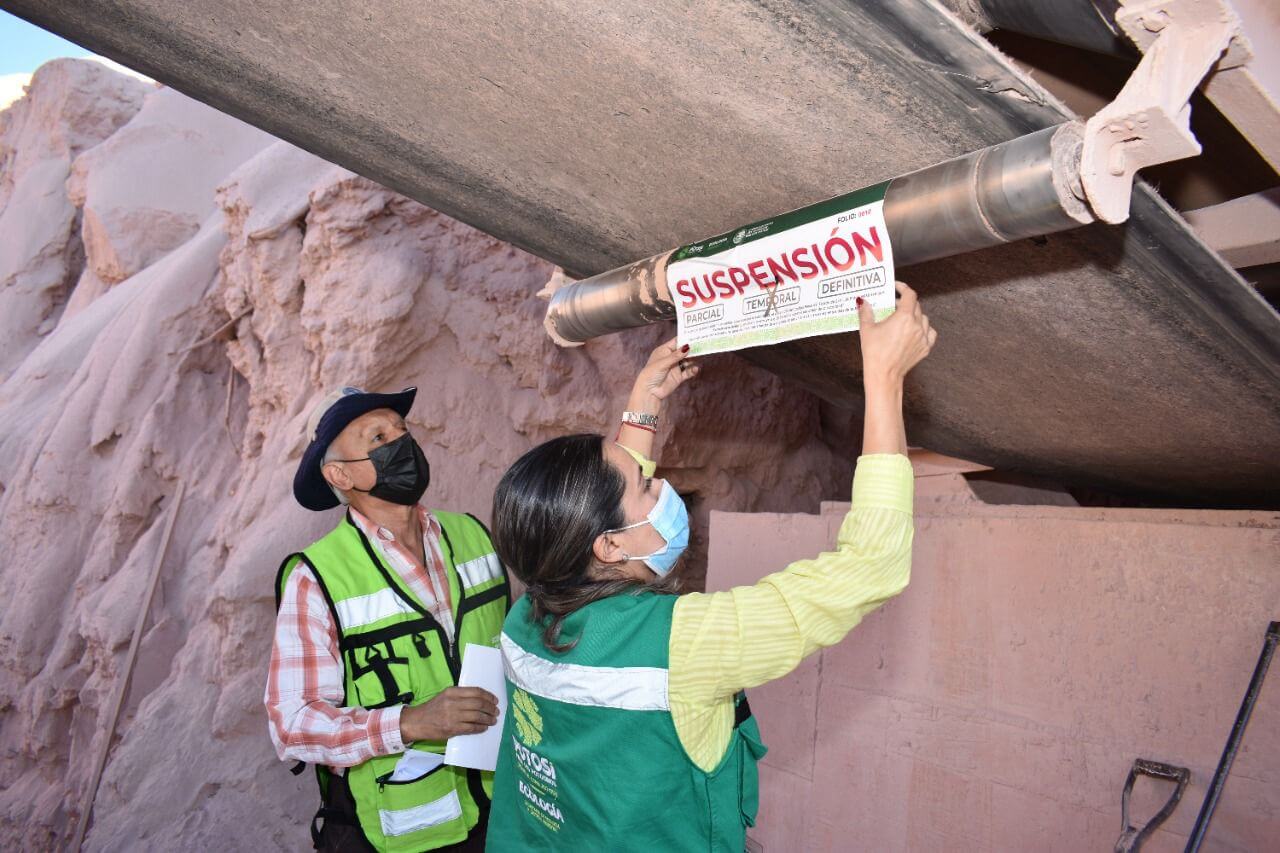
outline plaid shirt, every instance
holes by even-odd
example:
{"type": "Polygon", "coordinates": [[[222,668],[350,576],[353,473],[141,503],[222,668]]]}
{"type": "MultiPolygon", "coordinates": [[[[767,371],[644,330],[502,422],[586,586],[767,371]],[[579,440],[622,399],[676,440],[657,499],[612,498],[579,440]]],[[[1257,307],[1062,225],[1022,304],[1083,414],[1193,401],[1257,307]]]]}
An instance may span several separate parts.
{"type": "MultiPolygon", "coordinates": [[[[312,570],[304,563],[293,568],[285,587],[277,616],[272,655],[264,701],[268,714],[270,735],[280,758],[341,768],[360,764],[375,756],[400,752],[406,749],[400,734],[401,705],[371,710],[338,706],[344,696],[344,665],[338,649],[339,631],[312,570]]],[[[426,563],[422,562],[390,532],[350,508],[351,517],[387,564],[430,611],[452,642],[455,628],[447,572],[439,545],[440,525],[425,508],[418,506],[426,563]]]]}

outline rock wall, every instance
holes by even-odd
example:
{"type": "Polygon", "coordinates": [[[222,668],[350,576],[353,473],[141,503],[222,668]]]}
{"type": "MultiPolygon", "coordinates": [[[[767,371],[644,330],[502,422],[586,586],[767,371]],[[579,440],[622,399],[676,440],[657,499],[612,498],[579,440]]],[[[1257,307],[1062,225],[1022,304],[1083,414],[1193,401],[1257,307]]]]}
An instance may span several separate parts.
{"type": "MultiPolygon", "coordinates": [[[[570,431],[611,431],[635,369],[665,332],[656,328],[560,351],[544,337],[538,291],[553,270],[540,260],[164,88],[155,89],[88,61],[58,60],[39,69],[26,96],[0,115],[0,581],[7,593],[0,626],[0,848],[45,849],[64,844],[77,820],[125,663],[125,654],[178,483],[186,487],[85,845],[91,850],[302,849],[316,798],[310,777],[292,777],[270,747],[261,702],[273,615],[272,582],[280,558],[322,534],[338,516],[308,513],[292,502],[290,487],[309,407],[333,386],[421,389],[409,422],[433,463],[430,503],[487,517],[492,490],[505,467],[533,443],[570,431]]],[[[851,419],[731,356],[707,360],[697,385],[680,393],[665,429],[662,458],[675,485],[690,497],[697,530],[705,531],[709,510],[812,512],[822,499],[845,498],[856,448],[851,419]]],[[[697,536],[687,580],[702,583],[705,546],[697,536]]]]}
{"type": "Polygon", "coordinates": [[[83,263],[80,210],[63,189],[77,156],[111,136],[138,111],[147,85],[92,62],[59,59],[42,67],[29,84],[29,94],[0,113],[0,260],[0,379],[8,376],[41,336],[48,334],[57,323],[83,263]]]}

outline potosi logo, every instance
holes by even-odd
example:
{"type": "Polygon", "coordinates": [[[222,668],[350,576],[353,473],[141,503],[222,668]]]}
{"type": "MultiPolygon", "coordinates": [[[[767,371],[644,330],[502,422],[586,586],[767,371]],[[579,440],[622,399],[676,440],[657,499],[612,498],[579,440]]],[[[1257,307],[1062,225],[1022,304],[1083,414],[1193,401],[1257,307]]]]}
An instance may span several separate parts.
{"type": "Polygon", "coordinates": [[[514,693],[512,704],[515,725],[520,739],[530,746],[536,746],[541,743],[543,722],[540,712],[532,699],[525,691],[518,689],[514,693]]]}
{"type": "Polygon", "coordinates": [[[732,239],[733,244],[737,245],[741,243],[744,238],[745,234],[745,229],[741,229],[735,233],[732,239]]]}

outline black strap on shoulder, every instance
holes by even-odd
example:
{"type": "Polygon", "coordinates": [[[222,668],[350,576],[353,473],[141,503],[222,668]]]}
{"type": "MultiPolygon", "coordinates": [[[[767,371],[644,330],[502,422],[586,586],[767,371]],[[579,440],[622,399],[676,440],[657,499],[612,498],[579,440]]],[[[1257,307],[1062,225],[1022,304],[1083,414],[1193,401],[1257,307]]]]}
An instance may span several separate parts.
{"type": "Polygon", "coordinates": [[[339,629],[341,624],[334,601],[327,588],[324,578],[304,552],[297,552],[285,558],[277,574],[276,587],[276,608],[278,612],[281,603],[283,574],[288,563],[296,557],[311,570],[312,575],[316,581],[328,606],[335,627],[339,629]]]}
{"type": "Polygon", "coordinates": [[[274,595],[276,611],[279,611],[282,601],[284,575],[286,568],[293,559],[297,558],[306,562],[306,556],[301,552],[295,552],[286,556],[280,565],[275,577],[274,595]]]}
{"type": "Polygon", "coordinates": [[[738,728],[750,718],[752,714],[745,692],[738,693],[738,700],[735,706],[735,710],[734,729],[738,728]]]}
{"type": "Polygon", "coordinates": [[[437,523],[439,523],[443,544],[448,551],[447,558],[447,563],[451,566],[456,566],[456,552],[449,537],[447,527],[444,523],[439,522],[437,517],[437,523]]]}
{"type": "Polygon", "coordinates": [[[468,512],[464,514],[474,521],[482,530],[488,540],[492,543],[492,536],[490,531],[486,525],[472,513],[468,512]]]}
{"type": "MultiPolygon", "coordinates": [[[[507,600],[508,607],[512,604],[510,577],[506,566],[499,560],[499,564],[503,575],[504,582],[503,587],[507,600]]],[[[470,518],[480,527],[491,547],[494,547],[492,534],[488,527],[478,518],[473,514],[469,512],[465,514],[470,518]]]]}
{"type": "Polygon", "coordinates": [[[299,760],[294,766],[290,768],[290,772],[295,776],[300,775],[304,772],[307,766],[306,762],[299,760]]]}

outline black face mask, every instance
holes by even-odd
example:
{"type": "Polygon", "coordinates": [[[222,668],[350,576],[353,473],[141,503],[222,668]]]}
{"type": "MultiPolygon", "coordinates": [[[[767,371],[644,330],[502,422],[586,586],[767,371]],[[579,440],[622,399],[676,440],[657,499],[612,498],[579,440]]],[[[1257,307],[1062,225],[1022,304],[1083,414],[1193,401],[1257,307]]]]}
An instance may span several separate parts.
{"type": "Polygon", "coordinates": [[[366,458],[334,461],[348,462],[369,461],[373,464],[376,475],[375,485],[367,490],[352,488],[388,502],[403,505],[415,505],[425,492],[429,484],[430,474],[429,463],[420,447],[408,432],[399,438],[372,450],[366,458]]]}

